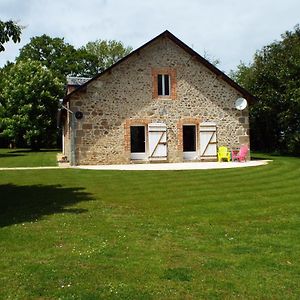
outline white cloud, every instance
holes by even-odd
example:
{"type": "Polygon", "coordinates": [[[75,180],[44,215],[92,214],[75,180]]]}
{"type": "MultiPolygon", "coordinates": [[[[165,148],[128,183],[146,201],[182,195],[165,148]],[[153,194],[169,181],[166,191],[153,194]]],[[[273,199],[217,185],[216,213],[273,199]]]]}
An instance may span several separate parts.
{"type": "Polygon", "coordinates": [[[62,37],[77,48],[90,41],[98,39],[116,39],[137,48],[163,31],[167,29],[202,55],[204,51],[221,60],[220,69],[227,71],[236,67],[241,60],[246,62],[250,61],[255,51],[274,40],[280,38],[280,34],[287,30],[291,30],[299,20],[300,1],[296,0],[275,1],[271,0],[255,0],[251,1],[235,0],[164,0],[143,0],[76,0],[0,0],[1,20],[19,20],[21,24],[27,26],[22,35],[22,41],[20,45],[8,44],[6,52],[0,54],[0,66],[8,60],[13,60],[18,53],[18,49],[28,42],[31,37],[44,34],[62,37]]]}

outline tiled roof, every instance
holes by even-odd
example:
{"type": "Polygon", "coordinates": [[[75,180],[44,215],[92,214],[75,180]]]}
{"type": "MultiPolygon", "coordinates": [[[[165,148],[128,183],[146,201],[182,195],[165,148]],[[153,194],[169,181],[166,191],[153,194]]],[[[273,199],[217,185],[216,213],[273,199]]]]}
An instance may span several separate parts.
{"type": "Polygon", "coordinates": [[[75,77],[67,76],[67,85],[76,86],[80,86],[90,80],[92,78],[80,77],[75,77]]]}

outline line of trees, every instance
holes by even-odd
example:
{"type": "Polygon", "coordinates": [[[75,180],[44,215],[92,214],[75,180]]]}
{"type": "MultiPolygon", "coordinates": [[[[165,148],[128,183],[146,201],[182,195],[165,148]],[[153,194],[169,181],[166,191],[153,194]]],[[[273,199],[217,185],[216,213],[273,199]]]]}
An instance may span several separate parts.
{"type": "MultiPolygon", "coordinates": [[[[56,147],[59,133],[56,127],[56,115],[59,99],[65,95],[66,76],[74,76],[93,77],[131,52],[132,48],[114,40],[97,40],[77,49],[65,42],[63,38],[53,38],[47,35],[32,37],[29,43],[20,49],[19,55],[13,63],[7,63],[0,71],[0,138],[3,144],[11,143],[17,146],[28,146],[35,150],[45,147],[56,147]]],[[[11,21],[1,32],[2,23],[0,20],[0,43],[0,50],[4,48],[3,44],[10,39],[16,42],[20,41],[21,27],[11,21]],[[11,30],[6,30],[8,25],[11,30]]]]}
{"type": "MultiPolygon", "coordinates": [[[[52,147],[56,145],[58,133],[56,126],[56,111],[58,104],[58,100],[65,95],[66,75],[91,77],[102,71],[132,51],[132,47],[125,47],[121,42],[113,40],[97,40],[77,49],[65,42],[63,38],[53,38],[46,35],[33,37],[30,42],[21,49],[19,55],[13,63],[7,63],[0,71],[0,141],[13,142],[18,146],[30,146],[33,150],[42,147],[52,147]]],[[[236,81],[254,95],[258,99],[250,108],[251,146],[257,150],[268,151],[300,155],[300,28],[297,24],[293,31],[288,31],[283,34],[280,41],[276,41],[256,52],[252,62],[247,65],[242,63],[229,75],[236,81]]],[[[3,45],[10,40],[19,43],[22,27],[11,21],[5,22],[0,21],[0,52],[5,49],[3,45]]]]}
{"type": "Polygon", "coordinates": [[[248,65],[241,63],[231,75],[236,81],[250,92],[257,97],[256,103],[250,108],[250,118],[251,138],[252,148],[263,151],[283,153],[287,154],[300,155],[300,28],[297,24],[292,31],[287,31],[281,36],[281,40],[271,43],[255,53],[253,62],[248,65]]]}

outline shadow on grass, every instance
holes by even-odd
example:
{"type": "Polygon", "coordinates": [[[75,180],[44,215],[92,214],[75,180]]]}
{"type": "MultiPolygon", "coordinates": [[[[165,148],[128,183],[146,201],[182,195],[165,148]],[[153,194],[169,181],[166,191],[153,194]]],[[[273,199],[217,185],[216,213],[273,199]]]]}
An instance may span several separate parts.
{"type": "Polygon", "coordinates": [[[9,153],[5,154],[0,154],[0,158],[15,157],[20,157],[25,155],[23,154],[12,154],[9,153]]]}
{"type": "Polygon", "coordinates": [[[70,206],[82,201],[88,201],[93,200],[90,193],[84,192],[84,188],[68,188],[57,185],[42,185],[20,186],[10,184],[0,185],[0,228],[14,224],[39,220],[44,216],[60,213],[67,213],[78,214],[86,212],[86,209],[71,208],[70,206]]]}
{"type": "Polygon", "coordinates": [[[267,153],[263,153],[252,151],[251,154],[251,160],[262,160],[271,159],[272,161],[272,155],[267,153]]]}
{"type": "Polygon", "coordinates": [[[255,156],[252,157],[251,155],[251,160],[256,161],[269,159],[269,157],[265,157],[255,156]]]}
{"type": "Polygon", "coordinates": [[[38,150],[26,149],[21,149],[19,150],[11,150],[7,153],[13,153],[11,154],[18,153],[40,153],[49,152],[53,152],[57,153],[62,151],[58,149],[42,149],[38,150]]]}

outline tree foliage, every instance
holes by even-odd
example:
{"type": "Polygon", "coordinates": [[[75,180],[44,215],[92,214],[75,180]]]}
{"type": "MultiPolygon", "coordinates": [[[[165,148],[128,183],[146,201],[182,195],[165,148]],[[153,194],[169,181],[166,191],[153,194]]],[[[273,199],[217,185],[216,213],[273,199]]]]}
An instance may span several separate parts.
{"type": "Polygon", "coordinates": [[[49,36],[44,34],[44,35],[32,38],[30,42],[21,49],[17,61],[31,60],[38,61],[51,70],[60,78],[64,81],[67,75],[72,76],[92,77],[110,66],[131,52],[132,48],[130,47],[124,47],[122,43],[114,40],[98,40],[94,42],[88,42],[86,46],[76,49],[71,45],[65,42],[63,38],[52,38],[49,36]]]}
{"type": "Polygon", "coordinates": [[[254,55],[254,60],[250,65],[240,64],[234,75],[235,80],[257,97],[257,102],[252,106],[250,111],[252,136],[252,144],[256,149],[285,152],[293,154],[300,154],[300,28],[298,24],[293,31],[288,31],[283,34],[281,41],[276,41],[264,47],[254,55]]]}
{"type": "Polygon", "coordinates": [[[10,21],[4,22],[0,20],[0,52],[5,51],[5,49],[3,45],[4,44],[10,40],[11,40],[15,43],[16,43],[20,42],[20,38],[22,29],[23,28],[15,23],[16,22],[10,21]]]}
{"type": "Polygon", "coordinates": [[[204,50],[204,52],[202,56],[203,56],[203,58],[210,62],[210,63],[216,67],[220,64],[220,59],[217,58],[209,53],[208,51],[204,50]]]}
{"type": "Polygon", "coordinates": [[[66,75],[75,76],[92,77],[105,69],[131,51],[130,47],[125,48],[121,42],[113,41],[99,41],[88,43],[86,47],[76,49],[71,45],[65,42],[63,38],[52,38],[46,35],[36,37],[32,38],[30,42],[21,49],[19,55],[16,60],[16,64],[9,64],[0,70],[0,102],[2,106],[0,113],[0,132],[2,136],[14,140],[19,144],[24,141],[33,148],[37,148],[41,145],[50,145],[56,142],[56,113],[58,104],[58,100],[64,96],[64,90],[63,86],[66,84],[66,75]]]}
{"type": "Polygon", "coordinates": [[[115,63],[119,60],[127,55],[132,51],[132,47],[129,46],[125,47],[122,42],[114,40],[100,40],[100,39],[93,42],[88,42],[81,50],[86,51],[91,54],[95,56],[97,60],[97,73],[101,72],[109,67],[115,63]]]}
{"type": "Polygon", "coordinates": [[[67,75],[78,76],[92,76],[96,74],[96,57],[83,50],[77,50],[71,45],[65,42],[63,38],[52,38],[49,36],[44,34],[44,35],[32,38],[30,42],[21,49],[17,61],[25,61],[29,59],[34,61],[38,61],[52,71],[58,77],[64,82],[67,75]]]}
{"type": "Polygon", "coordinates": [[[52,72],[46,67],[39,62],[28,60],[29,61],[20,62],[12,66],[8,69],[3,83],[3,87],[1,91],[1,102],[2,106],[0,122],[1,135],[10,139],[19,144],[25,142],[33,149],[38,149],[42,146],[49,146],[52,142],[56,140],[56,126],[55,117],[57,109],[58,96],[63,96],[63,87],[59,79],[53,76],[52,72]]]}

